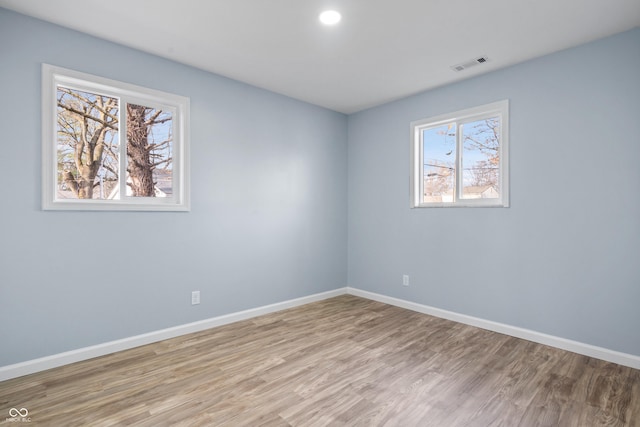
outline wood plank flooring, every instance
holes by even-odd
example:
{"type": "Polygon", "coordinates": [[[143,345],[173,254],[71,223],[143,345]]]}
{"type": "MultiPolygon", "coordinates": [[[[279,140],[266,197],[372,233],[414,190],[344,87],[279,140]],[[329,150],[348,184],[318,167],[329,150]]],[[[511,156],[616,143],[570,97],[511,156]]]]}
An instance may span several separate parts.
{"type": "Polygon", "coordinates": [[[640,426],[640,371],[633,369],[345,294],[331,299],[7,381],[0,382],[0,424],[9,424],[9,408],[28,408],[31,425],[54,426],[111,426],[115,425],[156,426],[454,426],[640,426]]]}

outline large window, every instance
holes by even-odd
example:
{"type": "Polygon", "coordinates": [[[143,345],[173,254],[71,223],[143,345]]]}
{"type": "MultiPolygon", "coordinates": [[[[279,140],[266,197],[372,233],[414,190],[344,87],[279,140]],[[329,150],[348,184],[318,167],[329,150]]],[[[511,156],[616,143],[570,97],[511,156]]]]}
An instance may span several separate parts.
{"type": "Polygon", "coordinates": [[[100,210],[157,210],[180,211],[189,210],[188,149],[189,99],[179,96],[43,64],[43,209],[100,210]]]}
{"type": "Polygon", "coordinates": [[[411,207],[443,207],[508,206],[508,100],[499,102],[418,121],[411,123],[411,163],[412,167],[411,180],[411,207]]]}

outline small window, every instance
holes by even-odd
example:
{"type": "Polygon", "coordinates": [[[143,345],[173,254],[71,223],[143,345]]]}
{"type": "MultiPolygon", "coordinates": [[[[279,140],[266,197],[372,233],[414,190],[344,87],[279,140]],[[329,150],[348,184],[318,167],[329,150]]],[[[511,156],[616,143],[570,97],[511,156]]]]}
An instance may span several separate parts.
{"type": "Polygon", "coordinates": [[[509,206],[508,187],[508,100],[418,121],[411,123],[411,163],[412,167],[411,180],[411,207],[471,207],[494,206],[505,207],[509,206]]]}
{"type": "Polygon", "coordinates": [[[189,99],[179,96],[43,64],[43,210],[130,210],[189,211],[188,144],[189,99]]]}

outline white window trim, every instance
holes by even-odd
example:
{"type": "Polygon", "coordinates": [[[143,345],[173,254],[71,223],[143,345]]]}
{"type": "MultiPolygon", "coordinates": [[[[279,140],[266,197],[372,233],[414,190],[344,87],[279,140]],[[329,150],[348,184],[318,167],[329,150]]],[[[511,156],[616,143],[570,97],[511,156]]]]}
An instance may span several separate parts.
{"type": "MultiPolygon", "coordinates": [[[[189,116],[190,102],[189,98],[101,77],[42,63],[42,210],[76,210],[159,211],[190,211],[189,149],[189,116]],[[174,131],[172,196],[166,198],[142,197],[122,197],[117,200],[108,200],[58,199],[56,190],[57,180],[57,100],[56,94],[58,85],[120,98],[120,128],[121,142],[125,139],[122,135],[126,135],[126,122],[123,118],[124,102],[137,102],[150,107],[168,109],[172,110],[174,131]]],[[[121,182],[121,194],[125,194],[124,189],[126,183],[121,182]]],[[[121,155],[121,171],[125,170],[122,166],[124,162],[121,155]]]]}
{"type": "MultiPolygon", "coordinates": [[[[416,121],[411,123],[411,144],[410,151],[411,155],[410,196],[410,208],[440,207],[509,207],[509,104],[508,99],[480,106],[416,121]],[[495,116],[500,116],[500,143],[499,147],[500,163],[499,177],[500,181],[500,197],[493,199],[464,199],[460,198],[462,183],[460,179],[456,179],[457,191],[453,191],[456,199],[452,202],[423,202],[423,130],[429,128],[451,123],[462,124],[495,116]]],[[[460,147],[458,147],[456,161],[457,171],[461,170],[461,164],[460,147]]],[[[458,145],[460,136],[457,131],[458,145]]]]}

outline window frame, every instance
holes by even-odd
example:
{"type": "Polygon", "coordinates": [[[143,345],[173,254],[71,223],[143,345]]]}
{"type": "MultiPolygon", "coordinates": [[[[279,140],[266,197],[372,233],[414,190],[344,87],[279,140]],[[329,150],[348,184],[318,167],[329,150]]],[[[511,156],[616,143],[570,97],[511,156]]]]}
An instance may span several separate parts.
{"type": "Polygon", "coordinates": [[[190,98],[63,68],[43,63],[42,68],[42,210],[123,211],[190,211],[189,137],[189,120],[190,98]],[[70,199],[58,198],[57,191],[58,180],[57,175],[58,134],[57,115],[57,86],[118,98],[119,165],[120,163],[119,182],[121,195],[119,199],[70,199]],[[172,195],[168,197],[138,197],[126,196],[126,179],[121,178],[126,175],[126,127],[125,112],[127,103],[143,105],[151,108],[162,109],[172,112],[173,139],[172,144],[172,195]]]}
{"type": "Polygon", "coordinates": [[[410,208],[450,207],[509,207],[509,100],[503,100],[479,106],[411,122],[410,153],[411,174],[410,179],[410,208]],[[460,197],[463,185],[462,178],[462,148],[464,141],[460,130],[463,124],[494,117],[499,117],[500,121],[499,133],[500,137],[499,146],[499,179],[500,197],[494,198],[465,199],[460,197]],[[424,165],[423,152],[424,148],[423,131],[432,128],[455,123],[456,129],[456,163],[454,200],[450,202],[424,202],[424,165]]]}

